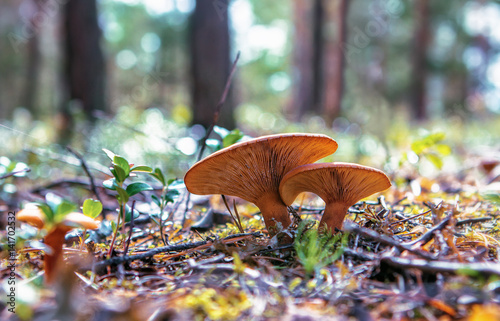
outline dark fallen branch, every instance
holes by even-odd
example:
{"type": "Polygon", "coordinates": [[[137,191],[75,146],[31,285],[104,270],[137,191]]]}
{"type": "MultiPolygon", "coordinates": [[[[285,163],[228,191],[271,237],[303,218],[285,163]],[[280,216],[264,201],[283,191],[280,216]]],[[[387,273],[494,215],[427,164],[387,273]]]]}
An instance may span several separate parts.
{"type": "Polygon", "coordinates": [[[427,252],[424,252],[417,249],[414,249],[410,246],[404,244],[396,240],[391,237],[384,235],[382,235],[373,230],[361,227],[351,223],[352,224],[345,224],[344,229],[345,231],[371,238],[379,243],[385,244],[396,248],[401,251],[407,251],[418,256],[419,256],[428,260],[435,260],[436,258],[427,252]]]}
{"type": "Polygon", "coordinates": [[[387,256],[380,259],[380,261],[392,266],[403,269],[415,268],[424,272],[433,273],[445,273],[473,275],[491,276],[492,275],[500,276],[500,264],[496,263],[467,263],[443,261],[429,261],[421,259],[413,259],[387,256]]]}
{"type": "MultiPolygon", "coordinates": [[[[183,251],[195,248],[204,245],[211,243],[210,241],[200,241],[198,242],[161,247],[156,248],[143,253],[134,255],[126,256],[116,257],[98,262],[94,265],[93,270],[98,271],[108,266],[116,266],[124,263],[128,263],[137,260],[142,260],[150,258],[157,254],[171,252],[183,251]]],[[[253,236],[258,237],[263,235],[257,232],[253,233],[245,233],[235,234],[227,237],[221,240],[228,240],[239,237],[246,236],[253,236]]]]}
{"type": "Polygon", "coordinates": [[[404,243],[405,246],[412,246],[418,243],[426,244],[427,243],[433,238],[436,231],[440,231],[444,229],[451,221],[452,216],[450,215],[446,217],[442,220],[442,221],[433,227],[428,231],[422,235],[418,238],[410,242],[404,243]]]}
{"type": "Polygon", "coordinates": [[[471,224],[485,222],[489,221],[493,219],[492,217],[479,217],[477,218],[473,218],[457,221],[455,225],[458,226],[469,224],[471,224]]]}

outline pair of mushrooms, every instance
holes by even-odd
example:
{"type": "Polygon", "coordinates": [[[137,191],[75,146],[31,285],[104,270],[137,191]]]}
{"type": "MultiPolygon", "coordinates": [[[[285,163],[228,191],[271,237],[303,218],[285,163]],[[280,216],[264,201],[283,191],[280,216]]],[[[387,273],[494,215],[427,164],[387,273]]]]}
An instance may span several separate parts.
{"type": "Polygon", "coordinates": [[[381,170],[355,164],[335,162],[331,163],[311,163],[334,153],[338,146],[335,140],[325,135],[296,133],[265,136],[236,144],[218,151],[198,162],[189,169],[184,179],[187,190],[192,193],[201,195],[220,194],[235,196],[253,203],[260,209],[269,233],[273,235],[292,224],[287,208],[301,192],[313,192],[324,200],[326,205],[320,224],[321,229],[327,228],[333,233],[336,228],[341,229],[343,221],[349,207],[371,194],[385,190],[391,186],[390,180],[381,170]]]}
{"type": "Polygon", "coordinates": [[[21,211],[16,215],[17,221],[25,222],[39,229],[47,228],[47,233],[44,239],[44,243],[51,249],[45,252],[44,263],[45,281],[48,285],[54,282],[63,259],[63,246],[65,239],[65,235],[71,230],[75,228],[96,229],[99,227],[99,222],[90,217],[78,212],[72,212],[64,216],[63,220],[59,222],[51,223],[46,222],[46,217],[43,211],[38,206],[29,204],[31,205],[21,211]]]}

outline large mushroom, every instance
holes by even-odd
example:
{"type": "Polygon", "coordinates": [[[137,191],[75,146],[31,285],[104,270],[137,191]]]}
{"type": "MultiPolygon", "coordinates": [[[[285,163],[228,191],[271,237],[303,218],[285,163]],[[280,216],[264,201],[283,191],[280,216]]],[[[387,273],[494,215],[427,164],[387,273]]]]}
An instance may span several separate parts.
{"type": "Polygon", "coordinates": [[[278,232],[277,224],[281,224],[281,229],[289,226],[291,222],[286,206],[281,199],[279,193],[279,185],[282,178],[285,174],[297,166],[314,162],[335,152],[338,146],[334,139],[327,136],[318,134],[301,134],[295,133],[264,136],[248,141],[235,144],[214,153],[193,165],[186,174],[184,180],[188,191],[194,194],[206,195],[211,194],[221,194],[239,197],[253,203],[261,210],[267,229],[272,236],[278,232]]]}
{"type": "Polygon", "coordinates": [[[72,212],[66,215],[62,221],[54,224],[45,224],[45,216],[42,210],[39,207],[33,206],[22,210],[16,215],[17,220],[28,223],[39,229],[46,227],[48,232],[44,239],[44,243],[51,248],[49,252],[45,253],[44,265],[45,275],[45,280],[49,285],[53,282],[62,259],[63,247],[65,236],[69,231],[75,228],[94,229],[99,228],[99,222],[81,213],[76,212],[72,212]]]}
{"type": "Polygon", "coordinates": [[[320,222],[320,230],[328,229],[333,233],[336,227],[341,230],[344,218],[350,206],[354,205],[358,201],[375,193],[388,189],[391,185],[389,178],[381,171],[373,168],[356,164],[335,162],[336,163],[325,163],[311,164],[300,166],[287,173],[283,178],[280,185],[280,194],[283,201],[286,205],[291,205],[300,192],[312,192],[322,198],[326,205],[323,216],[320,222]]]}

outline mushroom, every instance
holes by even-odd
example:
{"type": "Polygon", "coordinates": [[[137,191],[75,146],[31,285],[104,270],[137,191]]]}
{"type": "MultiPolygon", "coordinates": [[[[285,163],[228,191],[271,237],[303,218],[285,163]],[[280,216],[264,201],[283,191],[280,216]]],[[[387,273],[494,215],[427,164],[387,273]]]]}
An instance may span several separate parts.
{"type": "Polygon", "coordinates": [[[386,190],[391,186],[390,180],[382,171],[369,167],[356,164],[335,162],[336,163],[325,163],[311,164],[300,166],[287,173],[283,178],[280,184],[280,194],[283,201],[286,205],[291,205],[300,192],[311,192],[317,194],[326,204],[323,216],[320,222],[320,230],[328,229],[333,233],[336,227],[341,230],[344,218],[350,206],[354,205],[358,201],[369,196],[374,193],[386,190]]]}
{"type": "Polygon", "coordinates": [[[42,210],[38,207],[29,207],[20,211],[17,215],[17,220],[28,223],[40,229],[44,227],[48,227],[48,232],[44,239],[44,243],[51,248],[51,253],[45,253],[44,265],[45,275],[45,279],[48,284],[52,283],[56,275],[59,263],[62,259],[63,246],[66,234],[71,230],[79,227],[87,229],[95,229],[99,227],[99,222],[81,213],[73,212],[66,215],[62,221],[54,224],[45,224],[45,216],[42,210]]]}
{"type": "Polygon", "coordinates": [[[221,194],[239,197],[253,203],[260,209],[269,233],[274,236],[278,231],[277,225],[281,224],[281,229],[289,226],[291,222],[286,206],[279,196],[279,185],[282,178],[287,172],[300,165],[311,163],[335,152],[338,146],[334,139],[324,135],[295,133],[297,134],[283,134],[264,136],[244,142],[238,143],[218,151],[193,165],[186,174],[184,179],[187,190],[191,193],[200,195],[215,194],[221,194]]]}

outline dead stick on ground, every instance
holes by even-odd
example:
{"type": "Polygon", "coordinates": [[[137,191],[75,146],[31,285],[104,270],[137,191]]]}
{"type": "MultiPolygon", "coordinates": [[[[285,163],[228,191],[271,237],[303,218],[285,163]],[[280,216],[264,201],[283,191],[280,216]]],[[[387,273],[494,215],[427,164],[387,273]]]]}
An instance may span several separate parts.
{"type": "MultiPolygon", "coordinates": [[[[125,256],[115,257],[98,262],[94,265],[93,270],[97,271],[108,266],[116,266],[123,263],[127,262],[131,262],[135,260],[142,260],[150,258],[158,254],[169,252],[182,251],[198,247],[203,245],[210,244],[206,241],[200,241],[192,243],[185,244],[181,244],[163,247],[159,247],[140,254],[133,255],[129,256],[125,256]]],[[[227,237],[222,240],[224,241],[239,237],[250,236],[259,237],[263,234],[256,232],[253,233],[235,234],[227,237]]]]}
{"type": "MultiPolygon", "coordinates": [[[[226,82],[224,91],[215,109],[212,123],[208,129],[200,144],[200,149],[197,157],[197,161],[201,160],[202,156],[206,147],[206,142],[218,121],[222,107],[224,104],[228,95],[233,76],[236,69],[236,66],[240,56],[239,50],[232,65],[230,73],[226,82]]],[[[185,205],[185,209],[182,224],[183,227],[185,222],[187,212],[189,207],[188,206],[190,199],[190,194],[188,193],[185,205]]]]}

